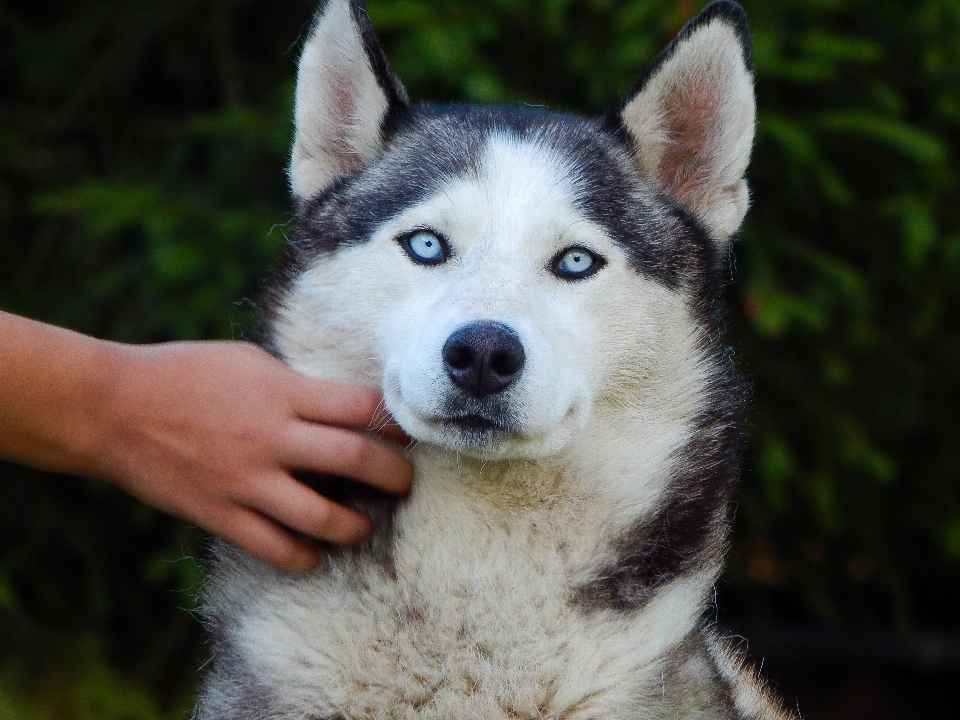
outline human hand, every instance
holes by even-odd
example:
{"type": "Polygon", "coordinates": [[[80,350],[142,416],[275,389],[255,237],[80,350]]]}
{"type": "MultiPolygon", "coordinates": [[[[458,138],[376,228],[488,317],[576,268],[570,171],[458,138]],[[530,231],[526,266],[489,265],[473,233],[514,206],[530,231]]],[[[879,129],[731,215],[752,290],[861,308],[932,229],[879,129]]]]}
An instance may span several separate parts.
{"type": "Polygon", "coordinates": [[[318,563],[317,548],[292,532],[338,544],[358,543],[370,531],[370,519],[325,498],[292,477],[291,471],[301,469],[350,478],[395,494],[409,490],[414,470],[398,449],[361,432],[374,427],[383,437],[403,441],[407,438],[382,410],[381,394],[370,388],[303,377],[255,345],[238,342],[196,342],[142,346],[114,345],[109,397],[103,399],[96,441],[89,445],[86,473],[107,479],[154,507],[187,520],[280,568],[305,571],[318,563]]]}

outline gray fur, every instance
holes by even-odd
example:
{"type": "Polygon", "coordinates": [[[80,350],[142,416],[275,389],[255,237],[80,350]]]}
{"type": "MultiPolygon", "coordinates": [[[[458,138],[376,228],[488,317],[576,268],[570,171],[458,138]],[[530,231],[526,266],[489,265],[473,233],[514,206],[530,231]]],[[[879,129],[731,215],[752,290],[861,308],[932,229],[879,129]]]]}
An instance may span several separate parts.
{"type": "Polygon", "coordinates": [[[288,716],[270,688],[259,682],[256,676],[247,670],[242,658],[226,640],[220,640],[215,646],[213,663],[207,672],[196,713],[197,717],[230,718],[237,720],[279,720],[288,716]]]}

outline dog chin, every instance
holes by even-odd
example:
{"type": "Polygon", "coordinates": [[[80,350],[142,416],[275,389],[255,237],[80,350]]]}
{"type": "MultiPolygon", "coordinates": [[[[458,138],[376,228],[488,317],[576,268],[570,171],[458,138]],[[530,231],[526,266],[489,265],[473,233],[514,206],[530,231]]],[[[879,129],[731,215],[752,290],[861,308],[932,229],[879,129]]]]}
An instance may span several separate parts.
{"type": "Polygon", "coordinates": [[[446,418],[421,415],[402,402],[390,402],[398,398],[387,398],[387,408],[406,433],[416,440],[467,456],[485,460],[536,459],[557,453],[570,441],[581,424],[578,412],[573,408],[554,426],[531,433],[521,426],[512,424],[503,424],[475,415],[469,415],[446,418]]]}

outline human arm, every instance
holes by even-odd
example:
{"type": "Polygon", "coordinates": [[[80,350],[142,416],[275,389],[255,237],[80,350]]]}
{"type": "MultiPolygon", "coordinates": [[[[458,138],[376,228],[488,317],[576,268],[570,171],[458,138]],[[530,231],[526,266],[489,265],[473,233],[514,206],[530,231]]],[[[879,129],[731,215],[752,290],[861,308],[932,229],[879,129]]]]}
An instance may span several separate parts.
{"type": "MultiPolygon", "coordinates": [[[[317,564],[316,548],[290,531],[343,545],[361,540],[369,530],[369,519],[322,497],[292,477],[295,468],[352,478],[390,492],[406,492],[412,480],[412,466],[395,450],[361,432],[386,418],[380,416],[380,394],[369,388],[305,378],[254,345],[238,342],[199,342],[136,346],[102,341],[78,333],[0,312],[0,457],[31,466],[107,480],[160,510],[190,521],[277,566],[301,571],[317,564]]],[[[385,434],[403,435],[388,425],[385,434]]]]}

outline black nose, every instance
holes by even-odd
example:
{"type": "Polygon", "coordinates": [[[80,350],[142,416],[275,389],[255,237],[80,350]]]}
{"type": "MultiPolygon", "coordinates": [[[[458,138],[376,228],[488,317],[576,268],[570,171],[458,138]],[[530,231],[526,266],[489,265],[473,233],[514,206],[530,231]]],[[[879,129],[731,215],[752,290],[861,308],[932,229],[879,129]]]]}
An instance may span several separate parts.
{"type": "Polygon", "coordinates": [[[448,338],[442,350],[442,355],[448,375],[455,384],[478,398],[500,392],[509,386],[521,373],[525,359],[524,349],[517,335],[508,327],[499,323],[484,322],[470,324],[459,329],[448,338]]]}

